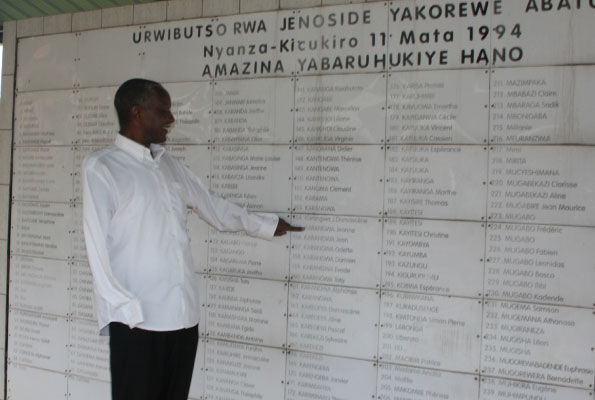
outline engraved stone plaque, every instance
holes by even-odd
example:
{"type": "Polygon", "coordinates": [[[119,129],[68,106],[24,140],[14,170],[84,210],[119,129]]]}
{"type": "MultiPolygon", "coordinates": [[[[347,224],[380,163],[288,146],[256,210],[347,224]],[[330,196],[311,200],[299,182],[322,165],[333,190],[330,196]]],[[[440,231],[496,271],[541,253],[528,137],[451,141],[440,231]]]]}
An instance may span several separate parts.
{"type": "Polygon", "coordinates": [[[79,40],[76,33],[66,33],[57,35],[33,37],[18,41],[18,70],[16,86],[19,92],[70,88],[74,85],[78,67],[76,58],[78,53],[79,40]]]}
{"type": "Polygon", "coordinates": [[[11,256],[10,281],[11,283],[9,305],[13,308],[57,315],[66,317],[69,311],[69,295],[68,288],[70,273],[69,263],[67,261],[36,258],[21,256],[11,256]]]}
{"type": "Polygon", "coordinates": [[[411,219],[400,219],[386,218],[384,222],[383,277],[382,288],[405,291],[466,296],[471,297],[481,295],[483,286],[483,262],[485,242],[485,229],[483,223],[411,219]]]}
{"type": "Polygon", "coordinates": [[[295,105],[295,143],[326,143],[349,144],[355,143],[374,144],[384,143],[385,131],[386,77],[382,74],[362,74],[360,75],[351,75],[349,80],[345,80],[345,76],[331,76],[301,77],[297,79],[295,105]]]}
{"type": "Polygon", "coordinates": [[[487,149],[483,146],[429,146],[423,145],[411,146],[407,145],[397,146],[387,146],[386,164],[385,213],[390,216],[477,220],[485,219],[486,181],[487,149]]]}
{"type": "Polygon", "coordinates": [[[320,216],[304,214],[294,216],[293,225],[306,227],[305,232],[292,234],[291,267],[291,280],[296,281],[373,288],[378,288],[380,281],[380,268],[382,227],[381,220],[377,218],[330,216],[320,216]]]}
{"type": "Polygon", "coordinates": [[[201,219],[193,212],[189,211],[187,223],[187,229],[190,242],[191,253],[194,263],[194,271],[200,273],[208,273],[208,253],[209,231],[209,225],[201,219]]]}
{"type": "MultiPolygon", "coordinates": [[[[76,202],[81,203],[83,195],[83,172],[82,170],[85,157],[92,152],[99,150],[103,148],[108,147],[103,145],[98,145],[94,146],[74,146],[73,159],[74,159],[72,175],[73,175],[73,196],[76,202]]],[[[82,213],[81,218],[75,219],[76,223],[81,225],[82,229],[82,213]]]]}
{"type": "Polygon", "coordinates": [[[378,310],[379,304],[378,292],[374,290],[307,284],[292,283],[290,289],[288,335],[289,346],[293,349],[313,352],[372,360],[376,358],[378,333],[377,324],[378,317],[376,312],[368,312],[372,310],[378,310]]]}
{"type": "Polygon", "coordinates": [[[58,203],[14,202],[12,210],[11,253],[40,257],[55,258],[65,260],[71,255],[71,237],[70,233],[72,224],[72,208],[70,204],[58,203]]]}
{"type": "Polygon", "coordinates": [[[405,395],[407,399],[415,400],[438,399],[477,399],[478,384],[477,375],[464,374],[448,372],[430,369],[415,368],[397,365],[385,364],[380,364],[378,374],[378,398],[385,400],[401,400],[405,395]]]}
{"type": "Polygon", "coordinates": [[[374,4],[356,4],[337,7],[306,8],[297,13],[291,10],[278,12],[278,50],[285,66],[299,75],[308,75],[385,71],[387,66],[386,49],[386,35],[387,12],[386,5],[382,3],[374,4]]]}
{"type": "Polygon", "coordinates": [[[221,232],[211,228],[209,238],[209,256],[208,261],[209,273],[280,280],[287,280],[289,276],[289,256],[290,236],[288,235],[269,241],[251,237],[242,232],[221,232]]]}
{"type": "Polygon", "coordinates": [[[49,145],[70,145],[76,140],[77,124],[78,124],[76,107],[78,95],[76,90],[57,90],[53,91],[28,93],[17,93],[14,99],[15,104],[14,145],[30,145],[34,146],[49,145]]]}
{"type": "Polygon", "coordinates": [[[111,394],[111,383],[75,376],[68,376],[68,387],[69,397],[73,400],[104,400],[110,398],[111,394]]]}
{"type": "Polygon", "coordinates": [[[590,175],[583,172],[595,170],[595,148],[572,146],[565,147],[545,146],[492,146],[490,152],[488,217],[493,221],[527,222],[548,224],[595,225],[595,183],[590,175]]]}
{"type": "Polygon", "coordinates": [[[206,345],[205,368],[205,398],[221,400],[242,400],[255,398],[266,399],[283,399],[284,395],[285,364],[286,358],[284,350],[209,339],[206,345]]]}
{"type": "Polygon", "coordinates": [[[481,315],[482,311],[481,302],[473,299],[383,291],[382,296],[380,316],[380,360],[387,362],[396,362],[415,366],[435,368],[474,373],[478,372],[480,351],[481,315]]]}
{"type": "Polygon", "coordinates": [[[199,400],[203,399],[204,391],[205,370],[205,366],[206,344],[207,341],[201,338],[198,343],[192,378],[191,385],[189,393],[189,399],[199,400]]]}
{"type": "Polygon", "coordinates": [[[211,138],[211,130],[212,122],[211,118],[212,86],[209,82],[190,82],[186,83],[169,83],[164,86],[169,93],[171,98],[171,111],[175,119],[174,127],[167,137],[167,143],[172,144],[208,144],[211,138]]]}
{"type": "Polygon", "coordinates": [[[282,282],[222,276],[211,276],[208,283],[207,335],[212,338],[218,338],[242,342],[272,346],[282,348],[285,344],[286,333],[287,293],[287,284],[282,282]]]}
{"type": "Polygon", "coordinates": [[[208,326],[207,322],[208,300],[208,286],[210,279],[209,275],[203,274],[197,274],[197,282],[199,289],[200,314],[199,317],[199,334],[201,337],[206,336],[208,326]]]}
{"type": "Polygon", "coordinates": [[[109,337],[99,335],[98,327],[96,322],[75,319],[71,319],[70,324],[70,368],[73,374],[80,375],[86,377],[109,381],[110,377],[109,342],[109,337]]]}
{"type": "Polygon", "coordinates": [[[195,175],[199,177],[207,187],[209,186],[211,155],[210,146],[198,145],[168,145],[166,146],[168,153],[192,171],[195,175]]]}
{"type": "Polygon", "coordinates": [[[9,313],[9,324],[11,328],[8,343],[8,361],[42,368],[58,372],[65,372],[68,368],[67,346],[68,342],[68,324],[66,318],[11,309],[9,313]]]}
{"type": "Polygon", "coordinates": [[[13,154],[14,159],[13,182],[14,187],[13,194],[15,200],[44,201],[69,202],[73,196],[73,153],[71,147],[17,147],[13,154]]]}
{"type": "Polygon", "coordinates": [[[287,365],[287,381],[286,400],[298,400],[306,398],[323,399],[327,398],[354,399],[365,399],[374,398],[376,391],[376,364],[370,361],[356,360],[295,351],[291,351],[288,356],[287,365]]]}
{"type": "Polygon", "coordinates": [[[483,68],[491,61],[490,22],[495,6],[492,2],[472,6],[466,2],[436,2],[432,0],[409,0],[394,2],[389,6],[388,27],[389,36],[388,43],[388,69],[394,71],[448,68],[483,68]]]}
{"type": "Polygon", "coordinates": [[[493,223],[488,226],[486,261],[485,290],[489,297],[532,302],[591,307],[595,305],[595,297],[591,283],[595,281],[594,252],[595,230],[590,228],[500,223],[493,223]]]}
{"type": "Polygon", "coordinates": [[[540,68],[504,68],[494,70],[491,75],[491,85],[490,100],[492,111],[490,115],[490,143],[547,144],[557,143],[594,144],[595,139],[591,133],[595,120],[588,106],[594,102],[595,81],[592,77],[595,71],[593,67],[542,67],[540,68]]]}
{"type": "Polygon", "coordinates": [[[116,112],[114,106],[114,96],[118,87],[103,87],[99,88],[76,89],[77,111],[75,115],[76,125],[76,139],[75,143],[81,145],[108,145],[113,143],[120,129],[116,112]]]}
{"type": "Polygon", "coordinates": [[[83,210],[82,204],[78,203],[74,203],[72,208],[73,214],[73,220],[71,230],[70,230],[72,238],[72,258],[76,260],[82,260],[86,261],[88,259],[86,249],[86,245],[84,237],[82,220],[83,220],[82,214],[83,210]]]}
{"type": "MultiPolygon", "coordinates": [[[[97,321],[96,307],[93,289],[93,279],[90,267],[86,261],[75,261],[71,263],[70,282],[70,288],[71,292],[70,299],[70,311],[73,317],[86,320],[97,321]]],[[[96,331],[100,330],[96,323],[96,331]]]]}
{"type": "Polygon", "coordinates": [[[214,110],[213,139],[215,143],[240,144],[288,144],[292,142],[293,132],[292,120],[294,80],[290,78],[278,78],[274,79],[263,79],[235,80],[215,82],[215,89],[213,98],[214,110]]]}
{"type": "Polygon", "coordinates": [[[558,386],[537,384],[535,383],[512,380],[483,377],[481,381],[479,400],[499,400],[505,398],[539,398],[545,400],[566,400],[570,399],[577,400],[593,400],[592,392],[585,390],[567,388],[558,386]]]}
{"type": "Polygon", "coordinates": [[[388,81],[387,143],[454,144],[480,144],[487,143],[487,137],[489,77],[488,70],[467,70],[406,72],[390,74],[388,81]]]}
{"type": "Polygon", "coordinates": [[[291,203],[291,150],[289,146],[269,146],[224,145],[213,147],[212,162],[212,174],[211,189],[216,193],[229,200],[246,207],[251,211],[284,212],[289,211],[291,203]]]}
{"type": "Polygon", "coordinates": [[[593,382],[594,376],[595,354],[592,350],[595,325],[592,310],[575,308],[512,302],[486,301],[484,307],[482,351],[481,369],[483,374],[581,388],[588,388],[593,382]]]}
{"type": "Polygon", "coordinates": [[[66,397],[67,393],[67,376],[63,373],[58,373],[17,364],[15,363],[8,363],[7,368],[7,398],[14,399],[61,399],[66,397]]]}
{"type": "Polygon", "coordinates": [[[547,2],[537,1],[529,1],[503,0],[501,8],[502,12],[493,16],[492,25],[492,47],[500,49],[513,49],[518,48],[522,50],[509,50],[518,55],[512,59],[499,60],[498,65],[536,66],[543,65],[591,63],[595,60],[595,50],[592,45],[591,39],[594,32],[593,19],[595,15],[595,9],[584,2],[560,1],[547,2]],[[504,26],[504,32],[501,36],[494,30],[499,26],[504,26]]]}
{"type": "Polygon", "coordinates": [[[293,169],[294,176],[293,193],[293,211],[301,213],[356,215],[365,216],[379,216],[382,212],[382,204],[384,151],[382,146],[322,145],[295,146],[293,169]]]}
{"type": "MultiPolygon", "coordinates": [[[[127,27],[85,31],[78,33],[78,54],[76,80],[79,87],[118,86],[128,79],[141,76],[146,76],[144,65],[147,57],[143,57],[144,44],[141,42],[136,44],[133,39],[133,35],[138,33],[140,26],[129,26],[127,27]],[[98,46],[102,46],[103,51],[97,51],[98,46]],[[109,42],[109,47],[101,45],[109,42]],[[113,66],[117,59],[117,69],[113,66]]],[[[170,61],[168,57],[163,59],[170,61]]]]}

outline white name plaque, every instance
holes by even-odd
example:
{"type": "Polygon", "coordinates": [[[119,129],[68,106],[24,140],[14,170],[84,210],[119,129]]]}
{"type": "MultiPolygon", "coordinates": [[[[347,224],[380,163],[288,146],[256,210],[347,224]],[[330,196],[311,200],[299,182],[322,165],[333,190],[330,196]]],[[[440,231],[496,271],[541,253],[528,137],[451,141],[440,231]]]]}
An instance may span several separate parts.
{"type": "Polygon", "coordinates": [[[400,219],[386,218],[384,222],[383,278],[382,288],[405,291],[455,295],[472,297],[481,295],[483,284],[485,230],[484,223],[412,219],[400,219]]]}
{"type": "Polygon", "coordinates": [[[582,171],[595,171],[595,149],[589,146],[570,146],[566,147],[554,146],[492,146],[490,154],[488,218],[494,221],[502,221],[589,226],[595,225],[595,182],[590,175],[582,171]]]}
{"type": "Polygon", "coordinates": [[[293,169],[294,173],[293,196],[293,211],[320,214],[336,214],[369,216],[382,215],[382,203],[384,151],[381,146],[321,145],[295,146],[293,169]]]}
{"type": "Polygon", "coordinates": [[[292,283],[290,289],[288,335],[289,347],[293,349],[372,360],[376,358],[378,334],[377,322],[378,318],[376,313],[369,312],[369,310],[377,310],[379,306],[378,291],[367,289],[345,288],[343,287],[292,283]]]}
{"type": "Polygon", "coordinates": [[[381,252],[380,246],[382,234],[382,220],[378,218],[331,216],[322,216],[303,214],[294,216],[293,225],[306,227],[305,232],[292,234],[291,267],[291,280],[305,282],[374,288],[378,288],[380,280],[381,252]]]}
{"type": "Polygon", "coordinates": [[[595,82],[592,78],[595,69],[591,67],[543,67],[539,68],[504,68],[494,70],[491,75],[490,101],[492,110],[490,114],[490,143],[537,144],[571,144],[575,143],[586,144],[595,144],[595,139],[592,134],[592,128],[595,123],[594,113],[588,111],[588,104],[592,104],[595,99],[595,82]]]}
{"type": "Polygon", "coordinates": [[[9,362],[7,366],[7,398],[14,399],[42,399],[44,398],[61,399],[66,397],[68,392],[67,385],[67,376],[63,373],[57,373],[17,364],[9,362]]]}
{"type": "Polygon", "coordinates": [[[595,296],[591,283],[595,281],[595,268],[588,268],[595,257],[593,245],[595,241],[595,230],[591,228],[501,223],[493,223],[488,225],[485,279],[486,296],[513,300],[587,307],[595,306],[595,296]]]}
{"type": "Polygon", "coordinates": [[[213,143],[242,144],[288,144],[292,142],[293,130],[292,122],[293,116],[293,96],[289,96],[288,93],[293,93],[294,85],[294,78],[275,78],[269,79],[233,80],[228,81],[214,82],[215,88],[213,99],[214,108],[213,143]]]}
{"type": "Polygon", "coordinates": [[[8,321],[12,329],[8,339],[8,361],[55,371],[61,371],[66,372],[68,368],[68,355],[66,350],[68,343],[68,323],[66,318],[55,316],[10,309],[8,321]]]}
{"type": "Polygon", "coordinates": [[[208,283],[207,335],[212,338],[216,338],[279,347],[285,346],[286,331],[287,295],[287,283],[274,281],[223,276],[211,276],[208,283]]]}
{"type": "Polygon", "coordinates": [[[250,237],[242,232],[221,232],[211,227],[210,231],[208,264],[210,273],[279,280],[287,280],[289,276],[289,253],[290,235],[269,241],[250,237]]]}
{"type": "Polygon", "coordinates": [[[489,78],[487,70],[454,70],[450,71],[421,71],[389,74],[388,86],[387,143],[478,144],[487,143],[488,100],[489,78]]]}
{"type": "MultiPolygon", "coordinates": [[[[96,305],[94,296],[93,281],[92,273],[87,261],[75,261],[71,263],[70,282],[70,312],[74,318],[80,318],[93,321],[97,321],[96,309],[96,305]]],[[[97,333],[100,328],[96,325],[97,333]]]]}
{"type": "Polygon", "coordinates": [[[351,398],[358,399],[369,399],[374,398],[376,390],[376,363],[369,361],[349,359],[295,351],[290,351],[287,361],[287,381],[286,400],[317,399],[347,399],[351,398]]]}
{"type": "Polygon", "coordinates": [[[25,93],[18,93],[15,98],[14,144],[18,146],[25,145],[39,146],[44,145],[70,145],[75,141],[78,123],[76,107],[78,96],[77,90],[54,90],[56,91],[25,93]]]}
{"type": "Polygon", "coordinates": [[[544,400],[593,400],[592,391],[583,390],[550,385],[544,385],[530,382],[522,381],[482,377],[479,400],[491,400],[531,398],[538,398],[544,400]]]}
{"type": "Polygon", "coordinates": [[[361,75],[352,75],[348,82],[343,76],[303,77],[297,79],[295,106],[295,143],[329,143],[346,144],[350,143],[379,144],[384,142],[385,128],[386,79],[384,74],[365,74],[361,75]]]}
{"type": "Polygon", "coordinates": [[[479,384],[477,375],[464,374],[447,372],[431,369],[415,368],[397,365],[385,364],[379,364],[378,377],[378,398],[384,400],[400,400],[404,398],[411,400],[444,399],[476,399],[479,384]]]}
{"type": "Polygon", "coordinates": [[[477,373],[479,369],[481,323],[482,315],[481,302],[473,299],[383,291],[382,295],[380,321],[380,360],[416,366],[451,370],[464,372],[477,373]]]}
{"type": "Polygon", "coordinates": [[[67,261],[19,256],[12,256],[10,272],[11,288],[9,292],[9,307],[25,310],[60,315],[66,317],[69,312],[69,294],[68,287],[70,275],[70,266],[67,261]]]}
{"type": "Polygon", "coordinates": [[[205,398],[220,400],[271,399],[282,399],[284,394],[285,364],[285,350],[214,340],[209,340],[206,344],[205,369],[205,398]]]}
{"type": "Polygon", "coordinates": [[[245,206],[252,211],[265,211],[286,212],[290,210],[291,204],[291,148],[287,146],[272,145],[268,146],[225,145],[213,147],[211,189],[226,199],[245,206]]]}
{"type": "Polygon", "coordinates": [[[589,388],[594,379],[595,354],[592,350],[595,321],[592,310],[575,308],[512,302],[486,301],[484,307],[482,351],[481,369],[483,374],[514,379],[582,388],[589,388]]]}
{"type": "Polygon", "coordinates": [[[483,146],[430,146],[422,145],[412,146],[408,145],[396,146],[387,146],[386,161],[385,214],[391,216],[478,220],[485,220],[486,182],[487,148],[483,146]]]}
{"type": "Polygon", "coordinates": [[[86,321],[84,320],[72,319],[69,324],[70,328],[70,368],[73,374],[80,375],[86,377],[109,381],[110,377],[109,337],[105,336],[100,336],[97,322],[86,321]]]}
{"type": "Polygon", "coordinates": [[[72,208],[70,204],[58,203],[14,202],[12,212],[11,249],[12,253],[38,257],[45,257],[66,260],[70,257],[71,251],[72,208]]]}
{"type": "Polygon", "coordinates": [[[13,197],[17,200],[42,201],[69,202],[73,197],[73,157],[74,153],[70,147],[17,147],[13,152],[14,164],[13,182],[14,186],[13,197]]]}

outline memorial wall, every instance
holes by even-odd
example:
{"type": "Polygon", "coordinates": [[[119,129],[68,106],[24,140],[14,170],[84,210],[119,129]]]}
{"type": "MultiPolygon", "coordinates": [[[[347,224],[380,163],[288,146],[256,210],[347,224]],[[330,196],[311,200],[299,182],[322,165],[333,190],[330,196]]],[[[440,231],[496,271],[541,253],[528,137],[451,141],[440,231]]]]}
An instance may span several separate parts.
{"type": "Polygon", "coordinates": [[[269,242],[215,230],[189,212],[189,230],[201,298],[200,342],[190,398],[195,399],[244,400],[481,399],[592,400],[595,377],[595,99],[595,0],[411,0],[303,9],[190,20],[19,39],[16,77],[9,289],[7,392],[10,399],[46,398],[101,399],[109,398],[108,338],[98,336],[90,275],[81,228],[81,163],[87,153],[111,143],[119,130],[112,104],[115,91],[124,80],[138,75],[162,82],[171,95],[176,124],[166,148],[204,180],[216,192],[252,210],[274,212],[307,229],[269,242]]]}

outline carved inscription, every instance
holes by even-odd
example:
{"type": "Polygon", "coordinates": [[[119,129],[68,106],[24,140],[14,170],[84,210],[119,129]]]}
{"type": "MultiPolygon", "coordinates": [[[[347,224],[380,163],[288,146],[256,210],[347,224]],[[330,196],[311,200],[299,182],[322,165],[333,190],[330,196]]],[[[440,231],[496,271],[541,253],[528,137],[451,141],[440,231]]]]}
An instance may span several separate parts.
{"type": "Polygon", "coordinates": [[[389,75],[388,84],[387,143],[431,143],[458,144],[467,143],[478,144],[487,143],[487,133],[485,129],[488,119],[488,76],[484,70],[454,70],[446,71],[406,72],[389,75]]]}
{"type": "Polygon", "coordinates": [[[588,389],[595,377],[593,368],[595,359],[592,349],[595,324],[591,310],[585,309],[524,303],[487,301],[484,307],[481,371],[486,374],[526,381],[547,383],[588,389]]]}
{"type": "Polygon", "coordinates": [[[385,211],[390,216],[480,220],[484,218],[486,194],[485,186],[486,178],[485,166],[487,162],[488,151],[484,146],[427,146],[423,145],[411,146],[406,145],[398,146],[387,146],[386,159],[385,211]]]}
{"type": "Polygon", "coordinates": [[[285,351],[283,350],[215,340],[209,340],[206,345],[205,368],[205,397],[210,399],[225,400],[268,399],[282,399],[284,395],[285,363],[285,351]]]}
{"type": "Polygon", "coordinates": [[[382,291],[380,323],[380,339],[379,352],[381,360],[418,366],[469,372],[477,372],[479,367],[481,320],[481,303],[472,299],[382,291]]]}
{"type": "Polygon", "coordinates": [[[348,82],[342,76],[312,77],[299,77],[296,86],[295,105],[296,109],[295,118],[295,143],[335,143],[339,144],[356,143],[374,143],[381,144],[384,140],[384,108],[386,93],[386,82],[382,75],[352,75],[348,82]]]}
{"type": "Polygon", "coordinates": [[[322,145],[298,146],[294,147],[293,180],[293,211],[317,214],[339,214],[372,216],[381,214],[382,206],[382,188],[383,149],[379,146],[322,145]]]}
{"type": "Polygon", "coordinates": [[[468,296],[478,296],[482,285],[483,274],[484,224],[449,221],[385,218],[384,223],[384,237],[383,273],[382,288],[405,291],[468,296]]]}
{"type": "Polygon", "coordinates": [[[378,309],[379,298],[376,290],[292,283],[290,288],[289,299],[289,310],[288,337],[289,345],[294,349],[326,354],[347,356],[372,360],[377,350],[377,316],[367,311],[371,309],[378,309]]]}
{"type": "Polygon", "coordinates": [[[208,283],[208,297],[207,330],[209,337],[272,346],[281,348],[285,343],[287,299],[287,284],[282,282],[222,276],[211,276],[208,283]]]}
{"type": "Polygon", "coordinates": [[[379,287],[380,275],[380,261],[381,221],[377,218],[331,216],[319,216],[304,214],[295,216],[293,223],[298,226],[303,226],[307,227],[306,231],[292,236],[291,267],[291,279],[295,281],[374,288],[379,287]]]}
{"type": "Polygon", "coordinates": [[[595,170],[595,154],[592,148],[585,146],[554,147],[550,146],[492,146],[490,153],[488,215],[492,220],[501,221],[582,225],[595,225],[595,185],[591,176],[580,172],[595,170]]]}
{"type": "Polygon", "coordinates": [[[317,399],[341,399],[356,398],[361,399],[372,398],[376,388],[376,369],[373,362],[320,355],[295,351],[291,351],[287,360],[287,393],[286,400],[317,399]]]}
{"type": "Polygon", "coordinates": [[[595,257],[593,245],[595,238],[595,231],[591,228],[501,223],[493,223],[488,226],[485,280],[486,296],[539,303],[548,303],[589,307],[595,304],[595,297],[590,283],[595,281],[595,269],[585,267],[593,262],[595,257]]]}

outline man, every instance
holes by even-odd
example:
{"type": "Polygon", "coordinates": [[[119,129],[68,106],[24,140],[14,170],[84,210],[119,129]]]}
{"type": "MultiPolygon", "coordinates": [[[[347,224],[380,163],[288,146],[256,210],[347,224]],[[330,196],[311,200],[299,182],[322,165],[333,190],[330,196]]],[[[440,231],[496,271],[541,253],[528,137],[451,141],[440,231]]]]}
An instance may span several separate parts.
{"type": "Polygon", "coordinates": [[[162,146],[174,121],[169,94],[159,83],[142,79],[131,79],[120,86],[114,100],[121,130],[114,145],[90,154],[83,164],[84,231],[89,261],[93,275],[99,325],[102,334],[110,334],[110,364],[112,380],[112,399],[117,400],[168,400],[187,399],[191,380],[198,339],[199,304],[197,286],[186,228],[186,210],[189,206],[204,220],[219,230],[244,231],[251,236],[267,239],[304,228],[294,227],[272,214],[254,214],[211,193],[199,178],[168,154],[162,146]]]}

